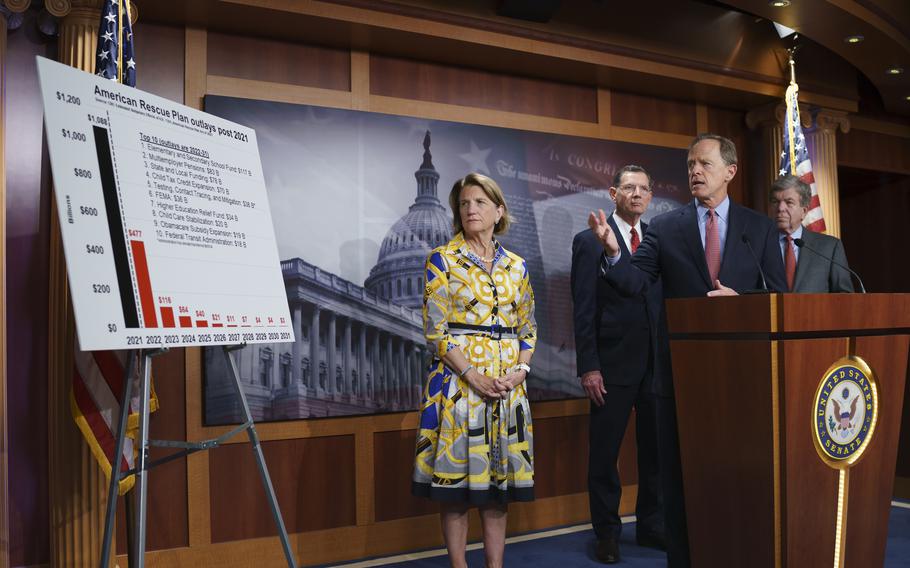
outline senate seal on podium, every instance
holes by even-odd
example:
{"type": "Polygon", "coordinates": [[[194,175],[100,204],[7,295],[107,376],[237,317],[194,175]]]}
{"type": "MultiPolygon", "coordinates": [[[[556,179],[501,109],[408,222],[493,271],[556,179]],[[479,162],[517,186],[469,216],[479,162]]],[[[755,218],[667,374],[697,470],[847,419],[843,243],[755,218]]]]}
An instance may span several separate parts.
{"type": "Polygon", "coordinates": [[[850,467],[859,460],[872,438],[878,415],[878,394],[873,372],[865,361],[854,355],[837,360],[825,373],[819,383],[813,403],[813,437],[818,455],[830,466],[837,469],[850,467]]]}

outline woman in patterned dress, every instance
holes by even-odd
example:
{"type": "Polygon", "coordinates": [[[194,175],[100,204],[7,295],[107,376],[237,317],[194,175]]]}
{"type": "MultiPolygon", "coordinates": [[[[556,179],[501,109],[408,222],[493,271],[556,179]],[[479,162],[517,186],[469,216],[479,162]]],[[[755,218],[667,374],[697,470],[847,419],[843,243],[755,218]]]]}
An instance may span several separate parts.
{"type": "Polygon", "coordinates": [[[452,567],[464,568],[469,506],[479,506],[487,568],[502,567],[508,502],[533,500],[533,462],[532,423],[525,383],[536,340],[534,300],[526,264],[521,257],[503,248],[493,236],[505,232],[511,220],[500,187],[489,177],[474,172],[455,183],[449,197],[456,236],[447,244],[432,251],[427,261],[423,319],[426,337],[434,357],[430,367],[421,410],[412,487],[413,494],[440,501],[442,528],[452,567]]]}

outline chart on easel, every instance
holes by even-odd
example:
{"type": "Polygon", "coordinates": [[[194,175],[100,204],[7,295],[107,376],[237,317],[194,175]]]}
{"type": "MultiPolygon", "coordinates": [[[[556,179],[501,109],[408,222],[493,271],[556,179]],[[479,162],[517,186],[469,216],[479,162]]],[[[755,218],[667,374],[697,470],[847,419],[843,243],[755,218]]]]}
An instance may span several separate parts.
{"type": "Polygon", "coordinates": [[[44,102],[46,131],[80,348],[88,350],[294,341],[293,332],[254,130],[125,86],[41,58],[37,61],[44,102]]]}

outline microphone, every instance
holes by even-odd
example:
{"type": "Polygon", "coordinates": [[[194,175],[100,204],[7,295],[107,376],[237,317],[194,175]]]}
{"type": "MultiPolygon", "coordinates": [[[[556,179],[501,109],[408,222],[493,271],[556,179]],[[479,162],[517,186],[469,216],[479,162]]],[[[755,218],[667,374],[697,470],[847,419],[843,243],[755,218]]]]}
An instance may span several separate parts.
{"type": "Polygon", "coordinates": [[[847,271],[856,278],[860,288],[861,293],[866,293],[866,290],[861,279],[858,274],[847,266],[833,259],[828,257],[808,246],[803,239],[799,238],[793,240],[797,247],[807,250],[829,261],[833,264],[847,271]]]}
{"type": "Polygon", "coordinates": [[[769,293],[770,291],[767,286],[766,279],[761,265],[752,247],[749,239],[744,232],[741,236],[742,242],[746,245],[753,260],[758,269],[761,280],[762,288],[761,290],[753,290],[747,291],[744,293],[769,293]]]}

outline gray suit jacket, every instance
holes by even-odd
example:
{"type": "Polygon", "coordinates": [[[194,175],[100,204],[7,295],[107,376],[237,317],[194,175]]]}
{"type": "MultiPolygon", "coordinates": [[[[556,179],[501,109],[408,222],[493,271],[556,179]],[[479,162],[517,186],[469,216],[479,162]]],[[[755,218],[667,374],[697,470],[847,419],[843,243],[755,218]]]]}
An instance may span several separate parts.
{"type": "Polygon", "coordinates": [[[847,267],[847,260],[842,242],[837,238],[808,230],[804,228],[802,236],[805,245],[799,252],[799,257],[795,276],[793,292],[802,293],[855,292],[849,272],[831,263],[832,259],[847,267]],[[813,250],[806,250],[806,246],[813,250]]]}

